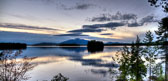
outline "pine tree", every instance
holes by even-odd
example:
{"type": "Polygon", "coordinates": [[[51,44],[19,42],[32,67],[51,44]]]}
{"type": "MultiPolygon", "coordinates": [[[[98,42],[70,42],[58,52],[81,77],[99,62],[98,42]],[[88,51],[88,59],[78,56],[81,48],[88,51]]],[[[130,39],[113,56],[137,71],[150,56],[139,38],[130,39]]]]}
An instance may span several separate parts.
{"type": "Polygon", "coordinates": [[[156,57],[158,56],[157,49],[158,51],[157,46],[152,46],[153,41],[154,37],[151,31],[149,31],[147,32],[146,33],[145,37],[143,41],[146,45],[143,50],[143,57],[144,55],[146,62],[147,60],[147,66],[149,67],[149,71],[150,81],[151,81],[151,80],[155,73],[153,71],[154,67],[156,67],[155,61],[156,62],[155,60],[158,59],[156,57]]]}
{"type": "Polygon", "coordinates": [[[168,45],[167,47],[168,43],[168,17],[166,17],[162,19],[160,23],[159,21],[159,26],[158,31],[155,31],[158,36],[157,38],[160,43],[162,44],[161,47],[164,51],[165,55],[165,81],[168,81],[168,45]]]}

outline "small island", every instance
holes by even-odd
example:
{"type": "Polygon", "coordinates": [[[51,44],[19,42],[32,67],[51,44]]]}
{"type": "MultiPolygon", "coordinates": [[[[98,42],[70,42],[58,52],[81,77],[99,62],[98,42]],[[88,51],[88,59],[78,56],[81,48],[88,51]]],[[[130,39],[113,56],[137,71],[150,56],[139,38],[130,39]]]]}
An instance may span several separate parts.
{"type": "Polygon", "coordinates": [[[89,52],[96,52],[103,51],[104,47],[104,43],[102,41],[90,40],[92,41],[88,41],[87,48],[89,52]]]}

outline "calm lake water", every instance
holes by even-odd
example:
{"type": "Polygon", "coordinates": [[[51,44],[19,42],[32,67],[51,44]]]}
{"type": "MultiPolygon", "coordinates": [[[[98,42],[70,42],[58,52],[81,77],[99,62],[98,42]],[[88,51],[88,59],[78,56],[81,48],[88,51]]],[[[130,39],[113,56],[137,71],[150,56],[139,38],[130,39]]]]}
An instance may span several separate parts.
{"type": "MultiPolygon", "coordinates": [[[[125,73],[125,75],[130,74],[129,76],[125,77],[124,78],[129,78],[134,77],[131,79],[141,78],[146,81],[149,79],[149,75],[155,78],[156,74],[160,80],[152,80],[155,81],[161,81],[164,79],[164,75],[166,70],[165,67],[165,63],[164,63],[159,66],[159,65],[156,64],[159,63],[163,60],[160,59],[161,56],[156,56],[160,58],[155,59],[155,63],[150,63],[146,61],[141,61],[147,58],[142,56],[139,59],[138,56],[131,55],[133,56],[131,58],[124,55],[119,64],[118,59],[119,57],[120,59],[121,52],[118,57],[117,55],[123,47],[121,46],[115,47],[104,47],[104,51],[94,52],[88,52],[87,47],[29,47],[24,50],[20,50],[22,51],[21,56],[17,57],[17,60],[23,59],[23,56],[27,56],[29,58],[37,57],[31,60],[31,64],[35,64],[37,66],[34,66],[31,70],[26,72],[26,76],[31,77],[26,81],[51,81],[52,78],[60,73],[64,76],[70,79],[67,80],[70,81],[116,81],[119,76],[123,78],[125,73]],[[141,75],[137,75],[141,77],[138,77],[134,76],[137,71],[141,75]],[[137,62],[131,62],[131,60],[127,60],[129,59],[133,60],[137,62]],[[128,68],[131,68],[132,71],[128,71],[128,68]],[[140,68],[133,67],[136,66],[138,62],[138,67],[140,68]],[[121,71],[117,70],[120,68],[121,71]],[[157,71],[158,72],[153,72],[153,71],[157,71]],[[129,64],[128,61],[130,61],[130,62],[129,64]],[[146,70],[147,72],[144,71],[146,70]]],[[[10,51],[16,52],[19,50],[12,50],[10,51]]],[[[152,56],[151,58],[156,58],[154,57],[152,56]]],[[[149,55],[144,55],[147,56],[149,55]]],[[[26,66],[27,67],[30,65],[26,66]]],[[[117,80],[120,81],[122,80],[117,80]]]]}
{"type": "Polygon", "coordinates": [[[46,80],[50,80],[56,75],[59,73],[60,73],[69,78],[69,80],[67,81],[110,81],[116,78],[112,78],[112,76],[109,71],[110,67],[111,69],[115,69],[119,66],[112,60],[112,57],[115,57],[115,53],[122,47],[105,47],[104,52],[90,53],[87,51],[87,47],[45,47],[29,47],[25,50],[23,50],[23,55],[30,57],[38,57],[32,61],[38,64],[33,70],[28,72],[27,74],[31,77],[29,80],[30,81],[35,81],[40,80],[38,81],[46,80]]]}

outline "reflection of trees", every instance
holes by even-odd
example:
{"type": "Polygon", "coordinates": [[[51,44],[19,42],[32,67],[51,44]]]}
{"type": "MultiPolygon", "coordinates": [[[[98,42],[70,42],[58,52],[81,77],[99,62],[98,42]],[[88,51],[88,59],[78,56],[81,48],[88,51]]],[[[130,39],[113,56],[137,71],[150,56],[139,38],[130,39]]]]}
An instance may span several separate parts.
{"type": "Polygon", "coordinates": [[[119,60],[120,65],[121,64],[119,68],[119,69],[121,72],[121,73],[118,80],[122,80],[125,81],[129,80],[134,81],[142,81],[144,76],[146,76],[147,69],[144,63],[146,62],[144,61],[143,61],[141,57],[142,57],[142,48],[138,45],[140,42],[140,40],[138,36],[137,35],[137,39],[135,45],[133,42],[133,44],[129,49],[126,45],[123,49],[122,51],[121,49],[121,56],[119,60]]]}
{"type": "Polygon", "coordinates": [[[118,56],[119,61],[120,65],[119,69],[121,72],[121,73],[118,80],[122,80],[127,81],[127,80],[136,81],[142,81],[144,76],[145,77],[146,77],[147,69],[148,67],[149,71],[149,81],[167,81],[168,67],[167,58],[168,57],[167,54],[167,45],[165,41],[161,41],[161,44],[164,43],[158,47],[161,48],[165,51],[162,51],[162,53],[165,53],[165,76],[163,73],[163,62],[157,63],[156,64],[156,59],[157,61],[159,55],[158,54],[160,53],[157,46],[152,46],[153,40],[153,36],[151,32],[149,30],[146,34],[144,41],[144,43],[147,45],[142,47],[139,46],[140,40],[137,36],[137,40],[135,44],[133,43],[134,44],[130,47],[125,46],[120,52],[121,53],[120,57],[118,56]]]}
{"type": "Polygon", "coordinates": [[[26,80],[30,78],[31,77],[25,76],[25,74],[26,72],[33,69],[36,65],[29,62],[36,58],[32,58],[24,57],[22,59],[18,59],[19,55],[20,57],[22,52],[21,50],[16,51],[12,51],[6,50],[8,51],[4,51],[0,53],[0,81],[17,81],[26,80]]]}
{"type": "Polygon", "coordinates": [[[68,78],[64,76],[60,73],[58,75],[54,76],[52,80],[50,81],[68,81],[69,78],[68,78]]]}

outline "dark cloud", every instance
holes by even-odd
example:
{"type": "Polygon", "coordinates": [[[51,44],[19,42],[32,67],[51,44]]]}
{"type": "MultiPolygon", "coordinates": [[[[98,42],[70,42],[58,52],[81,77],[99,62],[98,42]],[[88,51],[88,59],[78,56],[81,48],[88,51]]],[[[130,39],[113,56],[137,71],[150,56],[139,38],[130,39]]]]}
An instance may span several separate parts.
{"type": "Polygon", "coordinates": [[[31,26],[19,24],[15,24],[7,23],[0,23],[0,27],[12,28],[23,29],[29,29],[33,30],[37,29],[42,30],[57,30],[59,29],[48,28],[50,27],[45,27],[31,26]]]}
{"type": "Polygon", "coordinates": [[[87,25],[83,25],[82,29],[78,29],[69,31],[67,32],[76,32],[80,33],[87,32],[100,32],[104,31],[104,27],[105,28],[115,29],[116,27],[123,26],[126,24],[122,22],[109,22],[111,23],[99,24],[87,25]]]}
{"type": "Polygon", "coordinates": [[[154,22],[158,22],[158,20],[154,18],[156,17],[152,15],[148,16],[147,16],[143,18],[142,18],[140,22],[143,24],[148,23],[154,22]]]}
{"type": "MultiPolygon", "coordinates": [[[[99,24],[87,25],[83,25],[81,29],[73,30],[67,32],[77,32],[81,33],[86,32],[101,32],[105,30],[105,28],[108,28],[113,30],[117,28],[118,27],[124,26],[133,27],[137,27],[142,26],[146,24],[154,22],[158,22],[157,18],[156,20],[155,17],[153,15],[149,16],[147,16],[143,18],[139,21],[136,20],[136,15],[132,14],[125,14],[123,15],[120,13],[116,14],[115,16],[111,16],[112,18],[110,19],[117,20],[122,20],[121,21],[117,22],[111,22],[103,24],[99,24]],[[125,20],[127,21],[122,21],[123,20],[125,20]],[[131,20],[133,21],[128,21],[131,20]]],[[[106,34],[100,34],[103,35],[112,35],[108,33],[106,34]]],[[[107,18],[103,19],[103,18],[100,19],[107,20],[108,20],[107,18]]],[[[103,20],[98,20],[101,21],[103,20]]]]}
{"type": "Polygon", "coordinates": [[[135,27],[142,26],[142,24],[137,22],[131,22],[133,23],[128,23],[128,27],[135,27]]]}
{"type": "Polygon", "coordinates": [[[80,33],[73,33],[69,34],[63,34],[53,35],[56,36],[89,36],[87,35],[83,35],[80,33]]]}
{"type": "Polygon", "coordinates": [[[80,33],[85,32],[100,32],[104,30],[102,29],[98,29],[94,28],[90,29],[92,28],[81,28],[83,29],[79,29],[68,31],[69,32],[82,32],[80,33]]]}
{"type": "Polygon", "coordinates": [[[107,14],[100,14],[102,15],[95,17],[87,19],[92,22],[99,22],[110,21],[114,21],[125,22],[124,26],[125,25],[128,25],[128,27],[135,27],[142,26],[146,24],[154,22],[158,22],[158,21],[155,17],[154,15],[149,15],[143,18],[138,21],[137,19],[138,19],[136,14],[128,13],[130,14],[123,14],[119,12],[118,11],[115,15],[107,14]]]}
{"type": "Polygon", "coordinates": [[[124,26],[126,24],[123,22],[111,22],[109,23],[101,24],[87,25],[83,25],[83,28],[87,29],[98,28],[111,28],[112,29],[120,26],[124,26]]]}
{"type": "Polygon", "coordinates": [[[102,35],[114,35],[111,33],[102,33],[104,34],[99,34],[102,35]]]}
{"type": "Polygon", "coordinates": [[[83,4],[76,3],[76,5],[72,7],[67,7],[66,5],[62,4],[61,7],[65,10],[75,10],[73,9],[81,10],[85,10],[90,8],[91,7],[96,6],[92,4],[81,3],[83,4]]]}
{"type": "Polygon", "coordinates": [[[143,18],[138,22],[137,21],[130,23],[128,23],[128,27],[135,27],[142,26],[146,24],[154,22],[158,22],[158,20],[154,18],[156,17],[152,15],[151,16],[147,16],[143,18]]]}
{"type": "Polygon", "coordinates": [[[120,20],[136,20],[137,19],[137,15],[131,13],[127,14],[123,14],[119,12],[118,11],[115,15],[107,14],[100,14],[102,15],[95,17],[87,19],[92,22],[102,22],[107,21],[120,20]]]}
{"type": "Polygon", "coordinates": [[[111,23],[99,24],[87,25],[83,25],[82,29],[78,29],[69,31],[67,32],[76,32],[80,33],[87,32],[101,32],[105,30],[104,28],[116,29],[114,28],[118,27],[123,26],[126,24],[123,22],[109,22],[111,23]]]}

